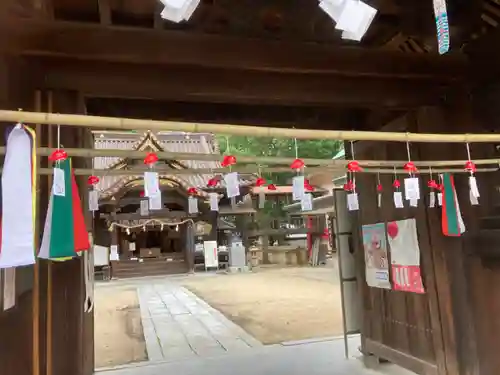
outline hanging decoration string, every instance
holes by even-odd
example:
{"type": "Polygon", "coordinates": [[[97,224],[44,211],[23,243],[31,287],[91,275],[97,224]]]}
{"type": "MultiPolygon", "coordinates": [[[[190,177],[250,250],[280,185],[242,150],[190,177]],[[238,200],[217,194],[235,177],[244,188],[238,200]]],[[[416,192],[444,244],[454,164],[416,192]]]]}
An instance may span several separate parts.
{"type": "Polygon", "coordinates": [[[126,229],[131,230],[129,229],[143,228],[149,225],[150,224],[159,224],[162,226],[176,226],[184,224],[189,222],[193,224],[194,226],[194,221],[191,219],[187,219],[182,221],[174,222],[169,222],[157,219],[150,219],[140,224],[134,225],[128,225],[120,223],[114,222],[110,223],[110,224],[108,228],[109,231],[113,231],[115,227],[123,228],[126,229]]]}

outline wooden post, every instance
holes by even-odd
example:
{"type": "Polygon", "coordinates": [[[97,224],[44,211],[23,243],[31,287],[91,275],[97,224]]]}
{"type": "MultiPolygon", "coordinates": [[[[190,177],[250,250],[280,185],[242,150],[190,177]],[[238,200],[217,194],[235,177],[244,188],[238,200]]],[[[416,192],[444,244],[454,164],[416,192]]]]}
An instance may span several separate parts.
{"type": "MultiPolygon", "coordinates": [[[[46,375],[52,375],[53,373],[52,339],[53,329],[53,311],[52,288],[52,281],[53,275],[52,264],[49,260],[47,263],[47,301],[46,324],[46,375]]],[[[49,127],[48,132],[48,142],[47,146],[50,148],[54,147],[53,138],[54,140],[54,127],[49,127]]],[[[47,94],[47,112],[51,112],[53,108],[53,94],[51,90],[47,94]]],[[[49,175],[47,179],[48,183],[48,200],[49,202],[52,189],[52,176],[49,175]]]]}
{"type": "MultiPolygon", "coordinates": [[[[33,375],[40,375],[40,265],[37,257],[34,267],[33,298],[33,354],[33,375]]],[[[36,195],[35,212],[35,249],[39,249],[40,237],[40,188],[37,187],[36,195]]],[[[39,89],[35,93],[34,101],[35,111],[41,111],[41,93],[39,89]]],[[[38,123],[35,127],[36,141],[36,146],[37,148],[41,145],[42,129],[38,123]]],[[[37,172],[40,168],[40,160],[37,156],[36,165],[36,178],[39,186],[40,182],[40,177],[37,172]]]]}

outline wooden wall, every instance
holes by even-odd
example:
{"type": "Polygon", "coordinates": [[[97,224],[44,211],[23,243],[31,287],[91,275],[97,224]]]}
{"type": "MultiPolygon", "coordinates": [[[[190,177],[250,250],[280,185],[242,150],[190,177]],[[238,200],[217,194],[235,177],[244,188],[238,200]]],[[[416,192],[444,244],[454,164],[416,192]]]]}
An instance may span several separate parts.
{"type": "MultiPolygon", "coordinates": [[[[49,266],[47,261],[39,261],[38,267],[25,267],[16,269],[17,299],[16,307],[6,312],[0,311],[0,330],[3,338],[0,342],[0,374],[5,375],[50,375],[88,375],[93,373],[93,314],[84,314],[83,309],[84,290],[83,279],[83,263],[81,259],[75,259],[70,261],[49,266]]],[[[24,69],[24,60],[1,57],[0,62],[0,107],[12,109],[55,111],[73,113],[83,113],[82,101],[76,93],[66,92],[53,93],[36,91],[36,87],[32,86],[32,71],[24,69]]],[[[89,147],[85,129],[62,129],[61,140],[66,147],[89,147]]],[[[49,179],[46,175],[39,178],[38,204],[39,212],[38,225],[43,228],[48,201],[49,179]]],[[[56,130],[43,126],[37,126],[37,140],[41,146],[55,146],[56,130]]],[[[86,182],[81,178],[79,182],[81,196],[85,198],[86,182]]],[[[49,166],[47,158],[41,158],[40,162],[43,167],[49,166]]],[[[81,161],[76,161],[76,165],[84,166],[81,161]]],[[[38,229],[39,239],[43,233],[38,229]]]]}

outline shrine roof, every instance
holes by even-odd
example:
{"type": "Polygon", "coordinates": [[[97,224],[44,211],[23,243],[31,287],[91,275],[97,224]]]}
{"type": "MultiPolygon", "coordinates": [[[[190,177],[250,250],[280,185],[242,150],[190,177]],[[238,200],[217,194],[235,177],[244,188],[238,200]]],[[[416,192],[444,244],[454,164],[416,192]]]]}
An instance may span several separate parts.
{"type": "MultiPolygon", "coordinates": [[[[218,142],[212,134],[204,133],[162,132],[155,133],[148,131],[142,134],[135,132],[120,132],[103,131],[94,133],[94,149],[109,149],[159,152],[163,151],[181,153],[220,154],[218,142]]],[[[207,174],[188,174],[178,175],[168,172],[168,169],[174,170],[185,169],[212,169],[221,168],[221,161],[183,160],[164,160],[159,171],[160,179],[168,181],[168,185],[181,187],[184,191],[192,187],[200,190],[201,195],[206,195],[208,180],[215,176],[207,174]]],[[[103,176],[97,187],[101,192],[101,198],[108,198],[116,193],[133,181],[137,181],[143,176],[139,174],[131,176],[103,176]]],[[[94,162],[94,169],[127,169],[135,162],[128,158],[114,157],[95,157],[94,162]]],[[[251,185],[254,179],[250,176],[241,176],[240,181],[243,186],[251,185]]],[[[141,164],[143,161],[134,161],[141,164]]]]}

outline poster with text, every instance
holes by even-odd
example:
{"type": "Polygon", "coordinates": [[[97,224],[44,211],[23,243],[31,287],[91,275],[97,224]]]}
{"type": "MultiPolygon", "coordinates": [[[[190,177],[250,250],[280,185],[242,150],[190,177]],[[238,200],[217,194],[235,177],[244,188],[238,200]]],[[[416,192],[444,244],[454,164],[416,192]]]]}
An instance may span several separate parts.
{"type": "Polygon", "coordinates": [[[390,251],[393,289],[396,290],[417,293],[421,294],[425,292],[422,281],[420,265],[420,253],[415,219],[408,219],[404,220],[391,222],[387,224],[387,232],[390,251]]]}
{"type": "Polygon", "coordinates": [[[377,223],[379,224],[365,225],[362,226],[363,245],[364,249],[366,270],[366,281],[369,286],[378,288],[391,289],[391,286],[389,278],[389,267],[386,236],[384,223],[377,223]]]}

